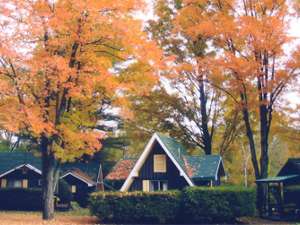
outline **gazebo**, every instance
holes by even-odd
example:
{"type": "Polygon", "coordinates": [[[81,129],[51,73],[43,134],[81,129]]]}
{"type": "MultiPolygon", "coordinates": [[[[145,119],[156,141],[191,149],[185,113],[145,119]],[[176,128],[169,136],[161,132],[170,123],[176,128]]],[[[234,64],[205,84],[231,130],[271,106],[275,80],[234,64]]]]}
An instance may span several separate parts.
{"type": "Polygon", "coordinates": [[[293,187],[298,186],[300,192],[300,159],[289,159],[279,172],[276,177],[270,177],[256,180],[256,184],[265,184],[267,188],[265,199],[262,207],[263,211],[263,214],[269,217],[277,217],[281,218],[286,215],[286,211],[292,206],[292,209],[294,213],[300,210],[296,207],[300,207],[297,204],[298,199],[297,196],[286,196],[287,190],[289,187],[293,187]],[[295,204],[289,204],[293,202],[295,204]]]}

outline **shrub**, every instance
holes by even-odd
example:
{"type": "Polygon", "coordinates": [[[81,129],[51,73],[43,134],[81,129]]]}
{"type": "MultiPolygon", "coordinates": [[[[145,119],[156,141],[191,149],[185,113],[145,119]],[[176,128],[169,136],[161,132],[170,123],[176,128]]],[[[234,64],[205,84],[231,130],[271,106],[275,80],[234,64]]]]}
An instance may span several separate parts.
{"type": "Polygon", "coordinates": [[[180,209],[180,191],[169,191],[167,192],[154,192],[150,193],[138,192],[129,192],[125,193],[115,192],[100,192],[92,194],[90,200],[90,207],[92,214],[96,215],[102,222],[125,223],[160,223],[175,222],[176,218],[174,218],[178,213],[180,209]]]}
{"type": "Polygon", "coordinates": [[[237,217],[248,216],[254,215],[255,211],[255,190],[242,188],[224,187],[209,188],[205,187],[188,188],[182,191],[154,192],[150,193],[140,192],[129,192],[125,193],[115,192],[100,192],[92,194],[90,200],[90,209],[92,214],[97,216],[102,222],[119,223],[200,223],[225,222],[234,222],[237,217]]]}
{"type": "Polygon", "coordinates": [[[13,188],[3,188],[5,189],[0,189],[0,209],[3,210],[41,210],[42,208],[42,194],[41,189],[33,189],[13,188]]]}
{"type": "Polygon", "coordinates": [[[225,222],[233,222],[236,218],[244,216],[251,216],[255,214],[256,200],[256,193],[254,189],[249,189],[238,187],[219,186],[221,187],[208,188],[202,187],[196,187],[188,188],[183,191],[182,200],[183,215],[181,217],[185,223],[198,223],[225,222]]]}

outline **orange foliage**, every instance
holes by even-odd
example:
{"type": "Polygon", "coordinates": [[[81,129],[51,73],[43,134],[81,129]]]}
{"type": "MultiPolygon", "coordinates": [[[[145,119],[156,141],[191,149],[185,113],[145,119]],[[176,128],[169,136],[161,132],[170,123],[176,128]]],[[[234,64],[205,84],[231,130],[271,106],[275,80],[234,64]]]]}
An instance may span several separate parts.
{"type": "Polygon", "coordinates": [[[79,157],[83,154],[91,154],[100,149],[100,140],[104,137],[104,133],[93,130],[97,120],[95,113],[101,106],[101,100],[109,98],[122,106],[127,104],[120,92],[127,93],[146,94],[158,80],[154,66],[161,69],[164,65],[161,60],[161,53],[142,30],[142,24],[133,17],[134,11],[144,9],[144,3],[140,0],[81,0],[36,1],[22,0],[0,0],[1,12],[3,16],[0,20],[0,93],[1,97],[0,112],[0,124],[2,128],[17,132],[27,132],[38,139],[44,137],[54,140],[53,148],[58,158],[68,160],[79,157]],[[121,80],[111,69],[117,63],[125,62],[128,58],[135,59],[135,68],[123,75],[121,80]],[[135,72],[141,68],[144,73],[144,77],[135,72]],[[138,82],[138,86],[133,85],[138,82]]]}
{"type": "Polygon", "coordinates": [[[284,51],[285,47],[292,44],[294,40],[289,34],[289,21],[294,15],[290,9],[295,5],[290,5],[285,1],[274,1],[270,0],[254,1],[227,0],[221,1],[215,0],[211,1],[199,0],[183,0],[184,5],[175,20],[175,28],[174,32],[181,32],[183,35],[196,41],[199,37],[211,40],[213,45],[217,50],[217,54],[213,57],[210,56],[200,60],[205,60],[206,69],[210,71],[210,80],[216,80],[214,72],[219,71],[217,74],[217,79],[230,81],[223,84],[223,88],[232,92],[238,100],[241,93],[248,92],[246,94],[253,97],[251,101],[260,104],[272,105],[284,88],[296,80],[300,66],[299,49],[295,48],[294,53],[284,51]],[[257,102],[257,96],[261,96],[261,100],[257,102]],[[221,78],[221,73],[224,78],[221,78]]]}

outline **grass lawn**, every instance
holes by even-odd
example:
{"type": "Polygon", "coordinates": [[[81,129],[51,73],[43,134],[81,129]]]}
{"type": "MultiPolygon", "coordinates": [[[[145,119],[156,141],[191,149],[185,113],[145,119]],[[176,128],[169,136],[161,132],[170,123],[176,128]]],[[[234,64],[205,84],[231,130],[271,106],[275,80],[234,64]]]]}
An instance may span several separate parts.
{"type": "Polygon", "coordinates": [[[258,225],[262,225],[260,224],[266,225],[270,224],[271,225],[275,224],[278,225],[297,225],[300,223],[285,221],[278,221],[268,220],[257,217],[243,217],[245,218],[240,218],[240,220],[241,224],[245,224],[258,225]]]}
{"type": "MultiPolygon", "coordinates": [[[[0,225],[59,225],[79,225],[100,224],[96,217],[90,216],[88,210],[84,209],[79,211],[61,212],[56,212],[55,219],[49,222],[44,222],[41,218],[41,212],[33,212],[11,211],[0,211],[0,225]]],[[[262,224],[291,225],[299,225],[296,223],[290,222],[276,221],[266,220],[255,217],[248,217],[246,218],[241,218],[239,224],[251,224],[258,225],[262,224]]]]}
{"type": "Polygon", "coordinates": [[[77,225],[83,224],[81,225],[96,224],[98,220],[94,217],[90,216],[88,210],[84,209],[79,211],[61,212],[57,212],[55,215],[55,219],[50,222],[43,222],[40,212],[33,212],[11,211],[0,211],[0,225],[38,225],[42,224],[57,225],[77,225]]]}

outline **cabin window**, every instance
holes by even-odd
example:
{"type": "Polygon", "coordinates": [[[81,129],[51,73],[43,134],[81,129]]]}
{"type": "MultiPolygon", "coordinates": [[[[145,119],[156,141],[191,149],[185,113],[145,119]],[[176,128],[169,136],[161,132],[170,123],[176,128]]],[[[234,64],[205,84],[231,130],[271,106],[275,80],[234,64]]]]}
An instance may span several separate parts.
{"type": "Polygon", "coordinates": [[[15,180],[11,179],[13,180],[8,180],[8,187],[15,188],[21,188],[22,186],[22,180],[15,180]]]}
{"type": "Polygon", "coordinates": [[[22,182],[22,187],[24,188],[28,188],[28,180],[27,179],[23,179],[22,182]]]}
{"type": "Polygon", "coordinates": [[[166,155],[162,154],[155,154],[154,157],[154,172],[161,173],[165,173],[166,171],[166,155]]]}
{"type": "Polygon", "coordinates": [[[7,186],[7,180],[5,179],[1,179],[1,188],[6,188],[7,186]]]}
{"type": "Polygon", "coordinates": [[[145,192],[149,192],[150,190],[150,181],[148,180],[143,180],[143,184],[142,182],[143,187],[142,188],[144,189],[141,189],[145,192]]]}
{"type": "Polygon", "coordinates": [[[72,193],[76,193],[77,190],[76,185],[72,185],[71,187],[71,191],[72,193]]]}
{"type": "Polygon", "coordinates": [[[42,186],[42,179],[39,179],[38,182],[38,186],[42,186]]]}
{"type": "Polygon", "coordinates": [[[150,191],[164,191],[168,190],[168,181],[160,180],[153,180],[151,181],[150,182],[150,191]]]}

